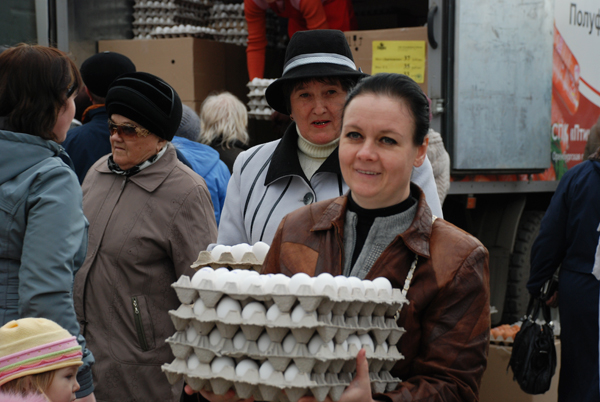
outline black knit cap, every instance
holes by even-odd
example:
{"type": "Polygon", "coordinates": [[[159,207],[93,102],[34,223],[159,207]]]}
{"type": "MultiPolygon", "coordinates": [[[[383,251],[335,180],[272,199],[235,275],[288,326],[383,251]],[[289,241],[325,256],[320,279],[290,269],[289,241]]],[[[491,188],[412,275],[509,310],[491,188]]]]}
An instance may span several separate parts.
{"type": "Polygon", "coordinates": [[[346,77],[359,79],[367,75],[356,69],[351,51],[344,34],[338,30],[314,30],[296,32],[292,37],[287,47],[285,57],[283,76],[270,84],[265,93],[268,104],[274,109],[283,114],[289,114],[283,92],[283,83],[288,81],[307,78],[346,77]]]}
{"type": "Polygon", "coordinates": [[[171,141],[180,124],[182,116],[182,103],[177,93],[171,86],[161,79],[149,73],[137,72],[124,75],[115,80],[110,87],[106,99],[106,106],[109,116],[119,114],[139,124],[159,137],[171,141]]]}
{"type": "Polygon", "coordinates": [[[80,71],[83,81],[90,92],[97,96],[104,98],[106,97],[110,84],[121,75],[128,73],[136,72],[136,68],[133,62],[127,57],[118,53],[109,51],[96,54],[85,60],[81,66],[80,71]]]}

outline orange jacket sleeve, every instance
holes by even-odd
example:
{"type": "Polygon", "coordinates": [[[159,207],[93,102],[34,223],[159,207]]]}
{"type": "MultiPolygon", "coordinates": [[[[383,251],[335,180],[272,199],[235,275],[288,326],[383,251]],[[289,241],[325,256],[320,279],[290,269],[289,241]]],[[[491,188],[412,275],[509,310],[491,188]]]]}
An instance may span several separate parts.
{"type": "Polygon", "coordinates": [[[247,50],[246,48],[249,80],[257,77],[263,79],[265,62],[265,53],[267,44],[266,29],[266,10],[261,9],[253,0],[244,0],[244,10],[247,23],[248,37],[247,50]]]}

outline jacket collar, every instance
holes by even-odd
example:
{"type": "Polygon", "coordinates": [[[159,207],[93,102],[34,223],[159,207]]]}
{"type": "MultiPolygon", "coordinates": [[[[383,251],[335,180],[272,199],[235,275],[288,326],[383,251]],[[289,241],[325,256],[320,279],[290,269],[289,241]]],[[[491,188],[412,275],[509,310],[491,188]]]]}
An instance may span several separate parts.
{"type": "MultiPolygon", "coordinates": [[[[303,171],[298,158],[298,136],[295,123],[292,123],[286,130],[282,138],[273,153],[272,159],[268,169],[265,181],[265,186],[268,186],[277,180],[289,176],[297,176],[302,178],[310,186],[310,182],[303,171]]],[[[341,176],[341,172],[339,164],[338,148],[336,148],[315,173],[324,172],[334,173],[341,176]]]]}
{"type": "MultiPolygon", "coordinates": [[[[169,142],[168,148],[162,157],[150,166],[142,170],[138,173],[127,179],[148,192],[154,192],[164,181],[175,167],[177,163],[177,156],[174,148],[169,142]]],[[[114,174],[109,168],[107,163],[102,163],[95,168],[98,172],[103,173],[114,174]]]]}
{"type": "Polygon", "coordinates": [[[81,119],[82,124],[85,124],[95,119],[103,119],[108,120],[108,113],[106,108],[104,104],[95,104],[88,107],[83,113],[81,119]]]}
{"type": "MultiPolygon", "coordinates": [[[[404,232],[398,235],[394,241],[401,237],[406,246],[413,252],[425,258],[430,258],[429,242],[431,235],[433,221],[431,211],[426,202],[424,192],[416,185],[411,182],[411,193],[418,199],[417,210],[415,217],[409,228],[404,232]]],[[[311,229],[311,231],[331,230],[334,225],[343,235],[343,231],[348,199],[347,194],[333,200],[323,213],[320,218],[316,220],[316,224],[311,229]]]]}

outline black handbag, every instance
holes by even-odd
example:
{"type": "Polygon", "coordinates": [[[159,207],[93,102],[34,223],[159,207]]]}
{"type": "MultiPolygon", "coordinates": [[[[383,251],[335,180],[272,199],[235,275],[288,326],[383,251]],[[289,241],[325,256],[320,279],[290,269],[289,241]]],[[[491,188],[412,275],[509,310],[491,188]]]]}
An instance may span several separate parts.
{"type": "Polygon", "coordinates": [[[523,391],[529,394],[543,394],[550,388],[551,381],[556,369],[557,361],[553,328],[551,321],[550,308],[539,298],[531,297],[526,314],[520,330],[515,336],[509,365],[514,373],[514,377],[523,391]],[[541,310],[545,323],[540,325],[535,322],[541,310]]]}

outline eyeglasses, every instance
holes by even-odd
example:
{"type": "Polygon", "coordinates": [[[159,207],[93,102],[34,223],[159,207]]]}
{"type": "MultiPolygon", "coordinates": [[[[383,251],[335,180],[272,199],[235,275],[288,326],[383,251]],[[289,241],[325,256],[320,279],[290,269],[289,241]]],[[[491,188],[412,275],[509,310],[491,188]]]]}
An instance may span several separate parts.
{"type": "Polygon", "coordinates": [[[113,121],[109,118],[108,120],[109,130],[111,135],[116,133],[120,136],[125,137],[131,137],[135,136],[142,137],[147,137],[150,133],[149,131],[143,128],[134,125],[128,124],[118,124],[113,121]]]}

